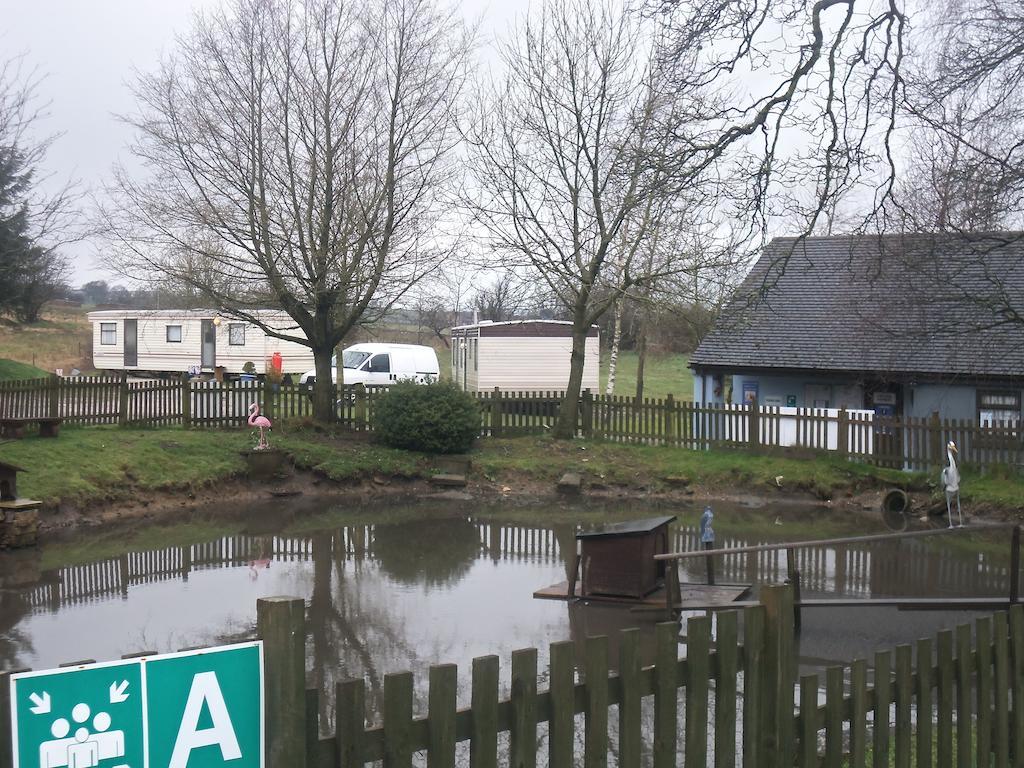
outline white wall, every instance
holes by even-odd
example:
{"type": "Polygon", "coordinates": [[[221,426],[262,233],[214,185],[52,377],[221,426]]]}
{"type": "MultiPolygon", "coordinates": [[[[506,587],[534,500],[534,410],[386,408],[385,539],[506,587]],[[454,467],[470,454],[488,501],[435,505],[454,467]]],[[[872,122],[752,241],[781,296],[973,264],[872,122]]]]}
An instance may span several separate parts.
{"type": "MultiPolygon", "coordinates": [[[[498,388],[508,391],[560,391],[566,388],[569,376],[572,342],[570,337],[485,337],[480,338],[476,389],[480,391],[498,388]]],[[[597,394],[599,390],[599,338],[590,336],[586,341],[586,353],[582,389],[590,389],[597,394]]],[[[471,356],[468,361],[469,372],[472,373],[473,361],[471,356]]]]}

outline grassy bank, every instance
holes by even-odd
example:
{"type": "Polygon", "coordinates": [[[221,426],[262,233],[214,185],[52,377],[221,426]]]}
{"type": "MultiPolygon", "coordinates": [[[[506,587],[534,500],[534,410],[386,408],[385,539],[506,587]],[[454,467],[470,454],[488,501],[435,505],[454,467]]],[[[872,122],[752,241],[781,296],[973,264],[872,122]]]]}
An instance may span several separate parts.
{"type": "Polygon", "coordinates": [[[91,326],[88,321],[85,309],[44,310],[42,319],[35,324],[17,325],[4,322],[0,324],[0,347],[3,357],[49,372],[62,367],[66,372],[76,367],[86,371],[92,367],[91,354],[91,326]]]}
{"type": "Polygon", "coordinates": [[[48,372],[39,368],[13,360],[0,358],[0,381],[6,381],[30,379],[44,377],[48,376],[48,372]]]}
{"type": "MultiPolygon", "coordinates": [[[[472,453],[473,480],[514,491],[550,488],[565,471],[581,471],[590,486],[641,492],[695,487],[698,492],[751,493],[769,497],[805,493],[824,500],[875,488],[898,486],[914,490],[928,490],[928,477],[847,462],[832,457],[798,458],[749,454],[741,451],[697,452],[679,449],[594,442],[557,442],[548,438],[482,439],[472,453]]],[[[239,452],[253,444],[248,430],[123,429],[115,427],[66,427],[57,440],[30,438],[0,444],[0,459],[29,469],[18,484],[21,495],[50,502],[63,501],[80,504],[127,499],[139,491],[184,490],[210,486],[243,473],[244,465],[239,452]]],[[[341,484],[381,478],[426,479],[440,466],[434,457],[387,448],[352,436],[332,437],[322,432],[294,430],[283,424],[271,437],[274,445],[287,451],[299,468],[310,470],[341,484]]],[[[992,474],[982,478],[965,476],[962,488],[965,505],[981,504],[1007,511],[1024,509],[1024,483],[1019,476],[992,474]]]]}

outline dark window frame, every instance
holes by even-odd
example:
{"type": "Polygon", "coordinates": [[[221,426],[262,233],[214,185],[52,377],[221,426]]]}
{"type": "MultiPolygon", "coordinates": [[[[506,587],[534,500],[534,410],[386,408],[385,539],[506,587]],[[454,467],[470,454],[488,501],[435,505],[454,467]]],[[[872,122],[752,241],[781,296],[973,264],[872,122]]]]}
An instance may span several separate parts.
{"type": "Polygon", "coordinates": [[[986,424],[991,427],[1004,426],[1016,427],[1020,425],[1022,420],[1021,406],[1022,402],[1020,390],[1004,389],[977,389],[976,394],[976,409],[977,425],[983,426],[982,411],[1012,413],[1016,417],[1012,419],[994,419],[986,424]],[[996,398],[1005,398],[1013,401],[1008,403],[992,403],[988,404],[984,402],[987,397],[996,398]]]}
{"type": "Polygon", "coordinates": [[[117,322],[100,322],[100,344],[106,346],[116,346],[117,342],[117,322]],[[113,339],[109,341],[104,340],[107,333],[113,334],[113,339]],[[106,326],[110,326],[110,328],[104,327],[106,326]]]}
{"type": "Polygon", "coordinates": [[[245,346],[246,342],[246,323],[228,323],[228,340],[229,346],[245,346]],[[234,333],[238,330],[240,330],[242,337],[240,342],[234,340],[234,333]]]}
{"type": "Polygon", "coordinates": [[[390,353],[376,353],[368,359],[366,368],[367,372],[380,373],[391,373],[390,357],[390,353]],[[374,368],[374,361],[383,356],[387,361],[388,366],[386,370],[379,370],[374,368]]]}

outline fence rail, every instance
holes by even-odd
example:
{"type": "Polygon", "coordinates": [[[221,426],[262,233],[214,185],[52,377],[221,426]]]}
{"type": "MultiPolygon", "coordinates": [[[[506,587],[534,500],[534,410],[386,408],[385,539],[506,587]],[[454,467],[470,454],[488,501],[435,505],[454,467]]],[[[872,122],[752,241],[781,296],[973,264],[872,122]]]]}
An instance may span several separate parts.
{"type": "MultiPolygon", "coordinates": [[[[998,465],[1024,467],[1024,429],[1008,424],[982,425],[966,420],[909,417],[883,418],[868,412],[839,409],[783,408],[777,406],[696,404],[671,397],[636,399],[585,391],[577,412],[577,433],[585,437],[702,450],[723,447],[744,447],[762,450],[803,449],[831,452],[846,458],[897,468],[927,470],[945,464],[945,444],[956,441],[962,463],[980,468],[998,465]]],[[[181,425],[192,427],[240,427],[246,424],[249,405],[256,401],[270,418],[312,418],[312,404],[308,389],[300,385],[269,386],[266,382],[229,383],[96,377],[54,378],[0,382],[0,419],[59,418],[70,424],[181,425]]],[[[482,435],[507,437],[543,433],[555,426],[564,393],[560,392],[509,392],[497,390],[475,393],[480,406],[482,435]]],[[[349,385],[336,388],[336,419],[357,432],[372,429],[375,402],[387,387],[349,385]]]]}

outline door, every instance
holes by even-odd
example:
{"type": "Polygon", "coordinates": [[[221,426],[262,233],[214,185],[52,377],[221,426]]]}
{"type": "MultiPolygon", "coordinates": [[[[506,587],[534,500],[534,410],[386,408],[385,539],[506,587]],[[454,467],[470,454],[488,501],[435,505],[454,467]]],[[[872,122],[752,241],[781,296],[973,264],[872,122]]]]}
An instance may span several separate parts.
{"type": "Polygon", "coordinates": [[[390,355],[386,353],[379,353],[372,356],[367,363],[365,369],[368,374],[366,383],[372,385],[386,385],[392,382],[393,378],[391,371],[391,364],[390,355]]]}
{"type": "Polygon", "coordinates": [[[138,352],[137,319],[125,319],[124,324],[123,365],[125,369],[138,367],[138,352]]]}
{"type": "Polygon", "coordinates": [[[201,361],[201,367],[205,369],[213,369],[216,365],[216,327],[212,320],[202,320],[201,334],[202,338],[201,361]]]}

